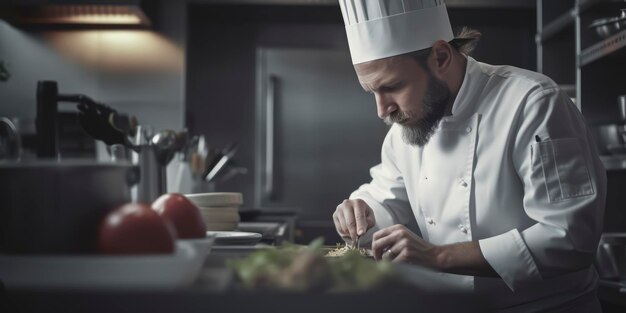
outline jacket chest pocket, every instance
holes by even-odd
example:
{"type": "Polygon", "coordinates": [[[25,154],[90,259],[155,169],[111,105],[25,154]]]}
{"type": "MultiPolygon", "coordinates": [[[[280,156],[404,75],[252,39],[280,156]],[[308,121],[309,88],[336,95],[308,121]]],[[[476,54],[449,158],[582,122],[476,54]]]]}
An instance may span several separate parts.
{"type": "Polygon", "coordinates": [[[531,148],[533,153],[533,165],[540,166],[543,173],[543,178],[550,201],[555,202],[577,197],[591,195],[595,194],[588,168],[588,159],[585,152],[581,147],[580,141],[576,138],[568,138],[564,139],[557,139],[534,143],[531,148]]]}

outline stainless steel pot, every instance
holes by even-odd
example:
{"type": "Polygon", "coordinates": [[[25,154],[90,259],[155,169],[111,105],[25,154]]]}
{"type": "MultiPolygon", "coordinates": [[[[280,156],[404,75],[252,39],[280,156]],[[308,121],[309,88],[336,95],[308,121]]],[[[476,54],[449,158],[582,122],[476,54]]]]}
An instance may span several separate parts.
{"type": "Polygon", "coordinates": [[[602,279],[615,280],[626,280],[626,233],[604,233],[599,243],[595,264],[599,274],[602,279]]]}
{"type": "Polygon", "coordinates": [[[57,162],[39,160],[19,163],[0,162],[0,253],[23,254],[46,254],[91,253],[96,251],[98,229],[101,221],[107,212],[131,200],[129,188],[137,182],[139,175],[137,167],[126,163],[98,163],[94,161],[78,160],[57,162]]]}

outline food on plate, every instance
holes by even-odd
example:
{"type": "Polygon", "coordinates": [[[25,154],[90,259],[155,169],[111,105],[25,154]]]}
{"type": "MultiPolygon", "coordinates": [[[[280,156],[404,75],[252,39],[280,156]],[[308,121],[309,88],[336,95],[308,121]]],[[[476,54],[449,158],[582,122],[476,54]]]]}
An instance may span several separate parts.
{"type": "Polygon", "coordinates": [[[111,212],[106,216],[99,229],[99,252],[106,254],[158,254],[173,253],[175,245],[176,235],[173,225],[154,211],[147,204],[129,203],[111,212]]]}
{"type": "Polygon", "coordinates": [[[162,216],[173,224],[176,230],[178,237],[182,239],[201,238],[206,237],[206,226],[202,218],[199,208],[182,194],[176,193],[169,193],[161,196],[153,202],[152,207],[155,210],[162,216]]]}
{"type": "Polygon", "coordinates": [[[317,239],[307,246],[286,245],[276,248],[256,251],[244,259],[230,261],[229,266],[233,268],[244,286],[251,288],[264,288],[294,291],[320,291],[339,292],[371,289],[388,282],[392,275],[391,265],[388,261],[376,262],[363,256],[355,250],[347,251],[342,257],[326,258],[321,239],[317,239]]]}
{"type": "Polygon", "coordinates": [[[344,244],[337,244],[336,248],[333,249],[329,251],[324,255],[327,257],[340,257],[352,252],[357,252],[359,253],[363,256],[369,257],[371,256],[371,252],[364,248],[357,249],[344,244]]]}

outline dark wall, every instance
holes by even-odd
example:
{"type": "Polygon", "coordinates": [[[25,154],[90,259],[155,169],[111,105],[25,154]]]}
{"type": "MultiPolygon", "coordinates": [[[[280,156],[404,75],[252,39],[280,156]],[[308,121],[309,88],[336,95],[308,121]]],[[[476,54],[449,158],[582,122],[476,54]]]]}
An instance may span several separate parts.
{"type": "MultiPolygon", "coordinates": [[[[290,47],[331,47],[348,49],[341,15],[338,6],[243,6],[190,4],[188,8],[186,99],[185,121],[192,134],[204,134],[212,147],[223,147],[234,141],[241,143],[237,157],[238,162],[249,169],[249,173],[217,187],[219,191],[243,191],[247,205],[253,204],[255,113],[255,50],[257,46],[290,47]]],[[[468,26],[483,31],[483,36],[474,54],[475,59],[494,64],[509,64],[534,70],[536,63],[534,38],[535,30],[535,9],[452,9],[448,10],[453,27],[468,26]]]]}

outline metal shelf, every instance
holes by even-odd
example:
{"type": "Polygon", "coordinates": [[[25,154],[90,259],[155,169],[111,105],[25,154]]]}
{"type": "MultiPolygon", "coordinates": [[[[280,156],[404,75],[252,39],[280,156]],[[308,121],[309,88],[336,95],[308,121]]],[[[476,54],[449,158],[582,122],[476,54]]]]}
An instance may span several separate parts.
{"type": "Polygon", "coordinates": [[[551,22],[546,25],[541,32],[537,38],[542,41],[540,42],[544,42],[558,34],[569,26],[574,24],[575,19],[578,11],[574,8],[569,10],[562,14],[551,22]]]}
{"type": "Polygon", "coordinates": [[[619,51],[623,51],[623,48],[626,47],[626,29],[610,37],[605,39],[582,51],[581,52],[579,58],[579,67],[582,67],[591,63],[599,59],[610,55],[615,53],[619,51]]]}
{"type": "Polygon", "coordinates": [[[604,3],[624,3],[624,0],[580,0],[579,4],[578,5],[579,14],[581,14],[586,11],[590,9],[596,5],[604,3]]]}

